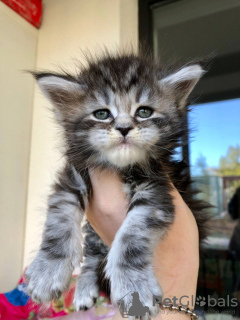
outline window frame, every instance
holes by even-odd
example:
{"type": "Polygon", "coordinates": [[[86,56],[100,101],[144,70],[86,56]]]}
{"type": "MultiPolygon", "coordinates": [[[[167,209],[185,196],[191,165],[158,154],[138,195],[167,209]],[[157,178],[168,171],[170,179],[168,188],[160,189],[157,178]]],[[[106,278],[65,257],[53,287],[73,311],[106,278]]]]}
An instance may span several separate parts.
{"type": "MultiPolygon", "coordinates": [[[[138,0],[139,11],[138,20],[139,43],[139,48],[140,50],[142,46],[146,46],[151,53],[153,53],[153,23],[152,10],[160,6],[167,5],[174,2],[180,1],[182,0],[138,0]]],[[[189,165],[190,165],[189,151],[189,137],[188,135],[184,138],[188,141],[187,142],[182,148],[182,159],[189,165]]],[[[188,128],[188,124],[187,111],[185,120],[188,128]]],[[[189,167],[188,173],[190,176],[190,167],[189,167]]]]}
{"type": "MultiPolygon", "coordinates": [[[[153,55],[153,10],[158,7],[167,5],[171,3],[183,1],[181,0],[138,0],[139,11],[138,20],[139,44],[139,49],[146,46],[153,55]]],[[[229,74],[234,71],[240,70],[240,52],[239,52],[224,57],[224,64],[222,64],[222,58],[212,55],[209,59],[207,66],[208,71],[204,78],[210,78],[222,74],[229,74]]],[[[233,89],[223,92],[219,92],[207,94],[201,94],[197,99],[197,104],[213,102],[226,100],[238,98],[240,97],[240,89],[233,89]]],[[[182,149],[182,158],[190,167],[189,147],[189,138],[188,136],[184,138],[188,140],[186,144],[182,149]]],[[[186,115],[186,123],[188,126],[188,119],[186,115]]],[[[189,175],[190,173],[190,168],[189,169],[189,175]]]]}

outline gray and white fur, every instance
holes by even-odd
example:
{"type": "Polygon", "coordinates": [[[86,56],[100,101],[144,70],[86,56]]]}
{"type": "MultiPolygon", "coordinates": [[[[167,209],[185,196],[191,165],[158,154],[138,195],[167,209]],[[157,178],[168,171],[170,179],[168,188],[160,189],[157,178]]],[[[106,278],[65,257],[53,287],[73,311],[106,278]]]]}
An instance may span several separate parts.
{"type": "MultiPolygon", "coordinates": [[[[74,302],[77,310],[91,308],[99,295],[101,283],[105,283],[106,279],[110,280],[111,300],[116,306],[120,299],[129,292],[138,291],[141,302],[150,309],[150,316],[155,316],[159,311],[157,307],[153,307],[153,295],[162,296],[162,291],[153,271],[153,255],[157,244],[163,239],[174,219],[174,210],[170,180],[175,186],[195,216],[199,228],[200,240],[204,239],[206,235],[207,205],[194,197],[187,166],[183,161],[174,161],[172,157],[177,147],[186,142],[186,108],[188,96],[204,72],[201,64],[193,63],[174,70],[161,68],[153,59],[131,53],[113,55],[107,52],[102,58],[89,59],[88,65],[75,76],[65,73],[33,73],[42,91],[53,104],[57,121],[61,124],[65,138],[67,164],[60,172],[48,202],[48,214],[40,250],[33,262],[27,270],[28,291],[36,302],[47,302],[68,288],[71,275],[74,269],[82,260],[82,251],[83,243],[80,227],[87,206],[91,198],[91,185],[88,170],[94,168],[115,170],[121,177],[124,191],[129,202],[127,216],[118,232],[110,249],[102,241],[87,221],[84,227],[84,257],[81,274],[77,282],[74,302]]],[[[128,305],[131,294],[124,297],[124,304],[128,305]]]]}

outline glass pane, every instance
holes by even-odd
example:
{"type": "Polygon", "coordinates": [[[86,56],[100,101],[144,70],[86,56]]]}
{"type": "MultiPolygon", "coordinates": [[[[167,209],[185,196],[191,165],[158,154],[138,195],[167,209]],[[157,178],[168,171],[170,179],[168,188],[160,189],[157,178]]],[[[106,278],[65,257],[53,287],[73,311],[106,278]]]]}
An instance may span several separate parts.
{"type": "MultiPolygon", "coordinates": [[[[153,44],[154,54],[163,64],[176,61],[180,64],[214,53],[216,54],[210,69],[193,91],[193,96],[198,98],[198,104],[193,105],[193,110],[189,114],[189,123],[192,133],[189,138],[190,144],[189,148],[191,171],[195,184],[203,193],[196,195],[209,202],[214,206],[210,210],[213,216],[211,224],[211,233],[201,258],[197,292],[196,310],[201,317],[208,320],[223,319],[227,320],[233,317],[240,317],[240,43],[239,39],[240,21],[240,1],[234,0],[180,0],[165,4],[152,9],[153,23],[153,44]]],[[[163,0],[159,4],[164,4],[163,0]]]]}
{"type": "Polygon", "coordinates": [[[240,3],[236,0],[182,0],[173,2],[170,4],[163,5],[153,10],[153,29],[154,51],[156,55],[161,59],[163,63],[176,59],[178,61],[184,61],[209,54],[213,52],[218,55],[226,55],[240,50],[239,32],[240,28],[240,3]]]}
{"type": "Polygon", "coordinates": [[[240,190],[240,166],[240,128],[239,124],[240,114],[240,99],[229,100],[202,104],[193,106],[193,110],[189,114],[189,123],[193,126],[194,136],[190,145],[190,154],[191,174],[196,182],[196,186],[203,192],[197,196],[207,201],[215,207],[209,209],[214,217],[211,223],[211,234],[208,243],[211,247],[218,247],[228,249],[230,240],[233,234],[234,227],[238,224],[237,218],[239,209],[234,207],[234,202],[233,198],[240,190]]]}

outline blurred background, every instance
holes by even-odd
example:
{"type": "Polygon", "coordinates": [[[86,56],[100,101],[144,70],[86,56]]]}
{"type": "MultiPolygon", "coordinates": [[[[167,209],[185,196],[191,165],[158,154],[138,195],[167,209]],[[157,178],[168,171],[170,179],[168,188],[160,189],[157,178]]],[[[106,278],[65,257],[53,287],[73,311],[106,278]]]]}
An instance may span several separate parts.
{"type": "Polygon", "coordinates": [[[0,247],[0,292],[7,291],[15,286],[23,270],[31,261],[40,243],[42,229],[45,217],[44,210],[49,187],[54,178],[55,172],[63,160],[58,147],[60,142],[58,129],[53,121],[49,105],[35,85],[33,78],[23,70],[47,69],[58,70],[60,66],[75,73],[77,61],[84,62],[82,50],[97,51],[104,46],[112,50],[131,44],[137,53],[140,44],[144,43],[163,64],[173,60],[184,63],[192,59],[212,56],[210,69],[194,90],[191,105],[193,111],[188,115],[189,135],[189,146],[179,151],[179,156],[190,164],[190,174],[196,180],[195,185],[205,192],[198,195],[215,206],[210,210],[214,217],[211,225],[212,231],[201,256],[201,264],[199,276],[197,307],[202,310],[202,317],[227,318],[240,315],[238,307],[229,305],[210,307],[204,300],[208,295],[218,299],[227,297],[240,299],[240,108],[240,0],[155,0],[46,0],[42,2],[38,0],[3,0],[0,4],[0,247]]]}

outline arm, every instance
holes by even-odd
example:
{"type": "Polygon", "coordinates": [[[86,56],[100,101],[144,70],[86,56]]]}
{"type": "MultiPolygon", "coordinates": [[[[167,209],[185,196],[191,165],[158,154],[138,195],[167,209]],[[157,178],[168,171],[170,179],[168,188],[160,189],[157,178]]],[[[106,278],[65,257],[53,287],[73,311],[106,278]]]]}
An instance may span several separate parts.
{"type": "MultiPolygon", "coordinates": [[[[182,296],[195,296],[199,262],[198,235],[198,231],[195,220],[191,212],[175,188],[172,194],[174,198],[174,203],[176,215],[175,220],[164,241],[160,243],[155,252],[154,267],[155,274],[162,287],[164,293],[164,297],[171,298],[175,295],[178,299],[182,296]]],[[[110,247],[116,232],[126,217],[126,209],[127,203],[122,190],[122,184],[118,177],[108,172],[91,172],[91,178],[93,190],[93,197],[87,215],[88,219],[96,231],[110,247]],[[102,201],[103,198],[110,199],[108,203],[102,201]],[[97,187],[101,182],[101,188],[97,187]]],[[[177,314],[162,314],[162,318],[170,319],[189,319],[190,316],[177,314]]],[[[120,314],[116,313],[115,318],[121,318],[120,314]]],[[[191,303],[191,298],[189,308],[194,307],[191,303]]],[[[183,299],[183,304],[187,301],[183,299]]]]}

